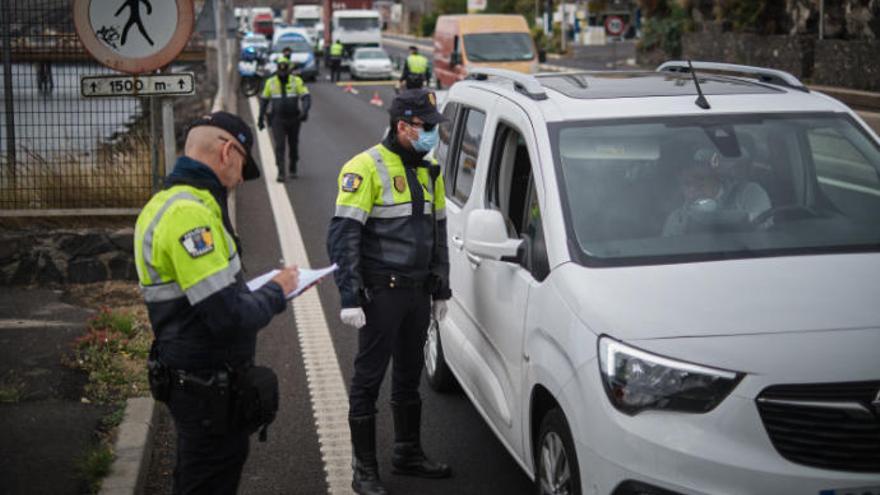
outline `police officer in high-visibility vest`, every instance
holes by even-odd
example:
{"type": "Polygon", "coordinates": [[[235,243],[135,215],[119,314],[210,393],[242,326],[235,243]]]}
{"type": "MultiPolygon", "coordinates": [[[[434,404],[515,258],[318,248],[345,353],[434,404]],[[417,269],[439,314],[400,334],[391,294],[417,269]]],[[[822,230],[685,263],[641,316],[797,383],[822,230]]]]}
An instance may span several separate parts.
{"type": "Polygon", "coordinates": [[[430,78],[429,65],[429,61],[425,56],[420,54],[416,46],[409,46],[410,53],[406,60],[401,74],[400,81],[404,83],[407,89],[416,89],[425,86],[430,78]]]}
{"type": "Polygon", "coordinates": [[[330,55],[331,82],[337,82],[340,80],[340,76],[344,47],[340,41],[336,40],[330,47],[329,53],[330,55]]]}
{"type": "Polygon", "coordinates": [[[425,89],[403,91],[391,102],[391,129],[383,142],[357,155],[344,165],[339,175],[335,215],[329,227],[328,248],[331,260],[340,266],[335,275],[341,298],[341,321],[359,329],[358,348],[349,395],[349,420],[354,454],[352,487],[358,494],[379,495],[388,493],[379,478],[375,444],[375,404],[389,361],[393,357],[391,404],[395,429],[392,463],[394,473],[429,478],[442,478],[451,476],[450,466],[427,459],[420,443],[421,401],[418,389],[423,362],[422,351],[431,317],[441,321],[446,311],[446,301],[450,296],[444,184],[439,165],[424,158],[437,141],[439,125],[444,119],[437,109],[434,93],[425,89]]]}
{"type": "Polygon", "coordinates": [[[278,173],[277,182],[285,182],[288,170],[285,166],[285,146],[289,154],[289,171],[291,177],[297,177],[298,147],[300,124],[307,120],[311,104],[311,98],[307,87],[299,76],[291,73],[291,64],[288,58],[281,57],[276,60],[277,68],[277,73],[266,81],[261,97],[258,124],[260,130],[265,129],[265,120],[268,114],[274,145],[274,152],[278,173]]]}
{"type": "Polygon", "coordinates": [[[194,120],[187,134],[184,155],[178,159],[163,188],[143,208],[136,222],[134,247],[137,272],[155,337],[148,364],[151,390],[157,400],[167,403],[177,431],[177,452],[173,480],[174,494],[235,494],[249,449],[249,430],[236,412],[242,409],[235,392],[254,369],[256,333],[287,306],[285,296],[298,285],[297,267],[282,268],[272,281],[252,293],[242,278],[239,241],[230,223],[226,194],[241,182],[261,175],[251,154],[254,133],[239,117],[222,111],[194,120]]]}

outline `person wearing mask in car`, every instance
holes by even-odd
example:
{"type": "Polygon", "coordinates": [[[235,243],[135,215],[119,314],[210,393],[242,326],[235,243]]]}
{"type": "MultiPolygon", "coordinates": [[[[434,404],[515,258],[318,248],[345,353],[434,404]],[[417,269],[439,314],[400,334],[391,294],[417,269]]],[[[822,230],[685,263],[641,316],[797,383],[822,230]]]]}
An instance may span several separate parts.
{"type": "Polygon", "coordinates": [[[420,54],[416,46],[409,46],[410,53],[405,62],[401,73],[400,82],[404,84],[405,88],[410,89],[416,89],[425,86],[430,77],[429,62],[425,56],[420,54]]]}
{"type": "Polygon", "coordinates": [[[278,169],[277,181],[282,182],[286,181],[287,171],[285,164],[285,147],[289,154],[289,171],[291,177],[297,177],[298,147],[300,124],[307,120],[311,104],[309,91],[299,76],[291,73],[291,65],[289,59],[282,57],[277,60],[277,73],[266,81],[261,97],[258,124],[260,130],[265,129],[265,121],[268,116],[272,133],[275,158],[278,169]]]}
{"type": "Polygon", "coordinates": [[[375,448],[375,404],[389,361],[393,357],[391,402],[395,431],[392,461],[393,473],[429,478],[451,477],[450,466],[427,459],[421,447],[420,432],[422,407],[418,389],[423,364],[422,351],[430,321],[443,319],[451,292],[449,286],[449,259],[446,238],[444,182],[438,164],[424,157],[437,142],[438,126],[445,118],[437,111],[435,93],[425,89],[403,91],[393,100],[390,108],[391,128],[383,142],[357,155],[344,165],[339,175],[335,215],[330,224],[327,243],[330,259],[339,266],[335,276],[341,298],[343,323],[359,329],[358,348],[349,395],[349,419],[354,454],[352,488],[359,494],[380,495],[388,493],[380,481],[375,448]]]}
{"type": "Polygon", "coordinates": [[[329,52],[330,58],[331,82],[337,82],[340,80],[340,76],[344,47],[340,41],[336,40],[330,47],[329,52]]]}
{"type": "Polygon", "coordinates": [[[709,153],[710,157],[704,160],[699,155],[694,163],[682,170],[679,176],[679,182],[684,203],[668,215],[663,228],[662,236],[682,235],[701,226],[713,225],[720,226],[726,217],[731,227],[738,219],[742,223],[754,221],[760,214],[771,208],[771,202],[765,190],[757,183],[734,178],[723,178],[720,173],[722,158],[716,153],[709,153]]]}

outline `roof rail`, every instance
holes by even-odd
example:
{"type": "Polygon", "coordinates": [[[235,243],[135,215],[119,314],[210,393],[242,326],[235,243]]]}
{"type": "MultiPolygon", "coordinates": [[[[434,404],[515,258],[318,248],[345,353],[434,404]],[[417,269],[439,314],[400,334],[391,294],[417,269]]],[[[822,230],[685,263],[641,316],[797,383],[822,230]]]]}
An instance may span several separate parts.
{"type": "MultiPolygon", "coordinates": [[[[787,72],[779,70],[745,65],[699,61],[692,61],[693,69],[714,72],[726,73],[750,76],[755,78],[762,82],[787,87],[808,93],[809,89],[796,77],[787,72]]],[[[656,71],[678,72],[689,73],[688,61],[667,61],[659,66],[656,71]]]]}
{"type": "Polygon", "coordinates": [[[495,77],[510,80],[513,84],[515,90],[529,97],[534,100],[544,100],[548,98],[544,88],[538,80],[534,76],[504,69],[484,68],[473,68],[468,70],[468,74],[467,79],[472,80],[484,81],[491,77],[495,77]]]}

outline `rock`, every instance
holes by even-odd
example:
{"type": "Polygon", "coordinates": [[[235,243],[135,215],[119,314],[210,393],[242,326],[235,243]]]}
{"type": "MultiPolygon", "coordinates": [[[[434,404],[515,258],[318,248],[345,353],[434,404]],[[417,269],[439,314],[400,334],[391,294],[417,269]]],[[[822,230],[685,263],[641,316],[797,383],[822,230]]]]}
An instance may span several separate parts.
{"type": "Polygon", "coordinates": [[[133,257],[132,255],[120,252],[108,261],[107,265],[109,266],[111,280],[137,280],[136,270],[133,257]]]}
{"type": "Polygon", "coordinates": [[[121,229],[114,232],[110,233],[108,237],[110,242],[119,250],[128,253],[133,253],[134,229],[132,228],[127,228],[125,229],[121,229]]]}
{"type": "Polygon", "coordinates": [[[36,278],[36,282],[40,285],[58,283],[63,283],[64,279],[63,273],[59,270],[49,252],[41,252],[39,257],[36,278]]]}
{"type": "Polygon", "coordinates": [[[72,283],[88,283],[107,280],[108,276],[107,269],[103,263],[94,259],[84,259],[71,261],[68,266],[68,281],[72,283]]]}
{"type": "Polygon", "coordinates": [[[38,266],[38,256],[36,256],[32,253],[28,253],[23,255],[18,263],[18,265],[9,281],[10,285],[28,285],[32,283],[38,266]]]}
{"type": "Polygon", "coordinates": [[[110,242],[105,234],[96,232],[87,232],[67,239],[61,243],[60,248],[72,259],[89,256],[94,256],[115,250],[115,246],[110,242]]]}

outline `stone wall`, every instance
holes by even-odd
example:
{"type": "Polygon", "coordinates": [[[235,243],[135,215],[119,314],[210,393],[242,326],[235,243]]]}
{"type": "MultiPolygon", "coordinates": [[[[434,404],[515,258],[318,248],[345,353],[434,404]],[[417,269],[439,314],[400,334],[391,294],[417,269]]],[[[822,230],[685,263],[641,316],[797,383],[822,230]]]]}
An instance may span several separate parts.
{"type": "Polygon", "coordinates": [[[66,283],[87,283],[108,280],[137,280],[133,254],[133,229],[91,229],[44,230],[30,229],[0,231],[0,286],[37,284],[41,286],[66,283]]]}
{"type": "Polygon", "coordinates": [[[687,59],[733,63],[773,68],[786,71],[809,83],[869,91],[880,91],[880,40],[821,40],[808,36],[761,35],[742,33],[723,32],[719,29],[710,29],[703,32],[686,33],[683,37],[683,58],[687,59]]]}

